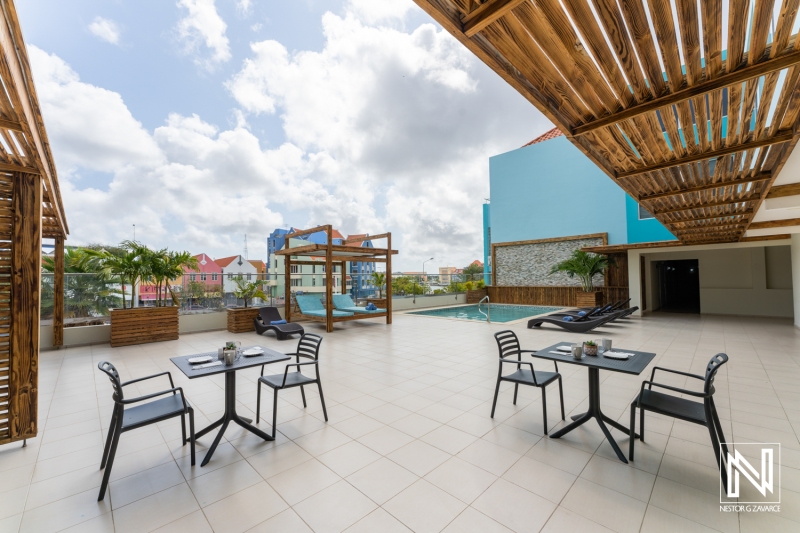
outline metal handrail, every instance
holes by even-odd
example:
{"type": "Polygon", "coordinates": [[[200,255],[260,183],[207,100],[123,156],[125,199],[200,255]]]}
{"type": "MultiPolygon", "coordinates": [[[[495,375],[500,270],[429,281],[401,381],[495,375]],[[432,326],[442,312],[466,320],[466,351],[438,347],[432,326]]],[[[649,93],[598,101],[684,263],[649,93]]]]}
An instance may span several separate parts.
{"type": "Polygon", "coordinates": [[[488,295],[487,295],[478,302],[478,311],[483,314],[486,314],[487,318],[487,323],[491,323],[490,316],[490,300],[488,295]],[[480,309],[480,305],[485,301],[487,302],[487,313],[483,313],[480,309]]]}

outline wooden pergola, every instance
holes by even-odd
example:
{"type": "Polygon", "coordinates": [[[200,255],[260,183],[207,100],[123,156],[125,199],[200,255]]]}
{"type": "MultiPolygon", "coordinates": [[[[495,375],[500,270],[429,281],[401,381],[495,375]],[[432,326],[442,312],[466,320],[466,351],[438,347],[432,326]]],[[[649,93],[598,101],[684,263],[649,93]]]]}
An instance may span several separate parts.
{"type": "Polygon", "coordinates": [[[54,327],[55,343],[60,346],[63,323],[63,260],[64,240],[68,231],[58,184],[56,169],[46,132],[16,11],[13,0],[0,0],[0,80],[4,90],[0,90],[0,444],[31,438],[37,435],[38,357],[39,347],[42,238],[55,238],[55,310],[54,327]]]}
{"type": "Polygon", "coordinates": [[[285,319],[290,323],[292,318],[291,303],[291,265],[318,265],[322,262],[318,258],[324,258],[326,284],[325,289],[326,316],[322,317],[300,314],[303,319],[326,322],[326,332],[333,332],[333,323],[338,322],[380,317],[385,317],[387,325],[392,323],[392,280],[391,267],[392,255],[399,253],[391,248],[391,233],[358,237],[345,241],[340,245],[333,244],[333,229],[330,224],[292,233],[286,235],[284,248],[275,254],[284,257],[285,271],[285,319]],[[369,262],[386,264],[386,286],[387,300],[385,313],[356,314],[344,317],[333,317],[333,267],[340,264],[342,274],[341,293],[346,294],[346,266],[347,262],[369,262]],[[323,244],[311,244],[290,248],[290,239],[316,233],[322,231],[327,234],[327,242],[323,244]],[[347,246],[348,242],[372,241],[386,239],[387,243],[386,248],[365,248],[358,246],[347,246]]]}
{"type": "Polygon", "coordinates": [[[773,20],[773,1],[730,0],[727,20],[723,20],[722,0],[676,1],[677,11],[673,13],[670,0],[456,0],[414,0],[425,11],[546,115],[575,145],[621,187],[645,207],[684,243],[719,243],[740,241],[798,140],[800,108],[800,35],[791,34],[800,1],[782,0],[778,16],[773,20]],[[727,43],[723,51],[723,26],[727,27],[727,43]]]}

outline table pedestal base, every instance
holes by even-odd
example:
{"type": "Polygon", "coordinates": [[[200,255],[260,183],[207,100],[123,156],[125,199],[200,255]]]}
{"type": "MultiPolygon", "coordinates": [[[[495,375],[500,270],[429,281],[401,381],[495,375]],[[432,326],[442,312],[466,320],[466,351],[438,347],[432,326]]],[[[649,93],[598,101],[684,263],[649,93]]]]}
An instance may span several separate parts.
{"type": "Polygon", "coordinates": [[[195,438],[200,438],[216,428],[222,426],[201,464],[201,467],[206,465],[210,460],[218,445],[230,422],[234,422],[243,428],[255,434],[265,440],[270,441],[274,440],[271,436],[251,424],[252,419],[239,416],[236,411],[236,371],[230,371],[225,373],[225,411],[224,416],[207,427],[196,433],[195,438]]]}
{"type": "Polygon", "coordinates": [[[602,413],[600,406],[600,394],[599,369],[588,367],[589,379],[589,410],[583,414],[572,416],[573,422],[551,435],[551,438],[559,438],[580,426],[591,419],[595,419],[618,457],[623,463],[628,463],[627,459],[620,449],[606,425],[607,424],[627,434],[629,433],[629,429],[602,413]]]}

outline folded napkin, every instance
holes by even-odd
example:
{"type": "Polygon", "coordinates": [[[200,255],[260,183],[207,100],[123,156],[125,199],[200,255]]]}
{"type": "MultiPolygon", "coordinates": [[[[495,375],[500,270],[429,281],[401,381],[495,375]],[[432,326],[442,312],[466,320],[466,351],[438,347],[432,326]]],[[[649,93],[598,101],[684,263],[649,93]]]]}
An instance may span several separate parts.
{"type": "Polygon", "coordinates": [[[562,320],[566,322],[572,322],[574,321],[574,317],[570,316],[564,316],[562,320]]]}
{"type": "Polygon", "coordinates": [[[557,350],[567,352],[571,352],[571,346],[559,346],[555,349],[557,350]]]}
{"type": "Polygon", "coordinates": [[[284,319],[280,319],[282,320],[274,320],[269,323],[272,325],[278,325],[285,324],[288,322],[284,319]]]}
{"type": "Polygon", "coordinates": [[[604,357],[615,359],[627,359],[634,356],[636,354],[624,352],[618,352],[608,351],[603,353],[604,357]]]}

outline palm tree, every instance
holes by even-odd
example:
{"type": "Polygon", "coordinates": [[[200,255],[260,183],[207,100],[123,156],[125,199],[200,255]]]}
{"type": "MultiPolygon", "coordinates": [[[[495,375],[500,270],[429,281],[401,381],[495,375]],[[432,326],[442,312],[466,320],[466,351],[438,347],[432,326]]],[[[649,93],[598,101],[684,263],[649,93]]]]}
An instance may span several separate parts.
{"type": "Polygon", "coordinates": [[[254,298],[259,298],[266,299],[267,297],[262,289],[263,281],[257,280],[252,282],[246,281],[242,276],[238,276],[234,280],[236,287],[233,292],[237,299],[243,299],[245,308],[247,307],[250,300],[254,298]]]}
{"type": "MultiPolygon", "coordinates": [[[[67,248],[64,255],[65,289],[64,301],[65,307],[65,317],[72,318],[108,315],[110,308],[118,307],[120,302],[120,291],[114,282],[99,274],[100,268],[86,248],[67,248]]],[[[42,291],[42,306],[46,314],[53,306],[53,287],[48,284],[43,284],[42,291]]],[[[44,257],[42,267],[45,272],[55,272],[55,263],[53,257],[44,257]]]]}
{"type": "Polygon", "coordinates": [[[197,270],[199,266],[197,259],[188,252],[184,251],[182,252],[171,252],[167,253],[166,257],[164,277],[164,281],[172,299],[174,305],[180,305],[179,300],[170,283],[171,280],[175,280],[184,275],[186,270],[197,270]]]}
{"type": "Polygon", "coordinates": [[[371,280],[373,285],[377,287],[379,291],[379,298],[383,299],[382,298],[382,291],[385,285],[385,273],[379,272],[373,272],[371,275],[371,280]]]}
{"type": "Polygon", "coordinates": [[[613,259],[609,258],[608,256],[588,253],[581,250],[575,250],[570,258],[552,267],[550,274],[554,274],[558,272],[565,272],[569,278],[578,277],[582,287],[585,292],[593,292],[594,289],[593,280],[594,275],[602,274],[610,265],[614,264],[613,259]]]}
{"type": "Polygon", "coordinates": [[[99,272],[108,279],[119,278],[123,286],[123,309],[125,309],[125,284],[130,284],[131,288],[130,307],[134,308],[135,286],[142,281],[152,279],[152,263],[151,259],[153,252],[142,244],[135,241],[125,240],[120,245],[121,253],[113,253],[104,249],[98,250],[87,250],[90,260],[99,266],[99,272]]]}

